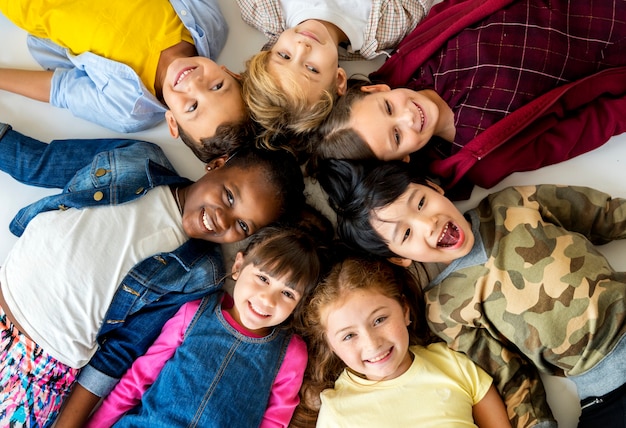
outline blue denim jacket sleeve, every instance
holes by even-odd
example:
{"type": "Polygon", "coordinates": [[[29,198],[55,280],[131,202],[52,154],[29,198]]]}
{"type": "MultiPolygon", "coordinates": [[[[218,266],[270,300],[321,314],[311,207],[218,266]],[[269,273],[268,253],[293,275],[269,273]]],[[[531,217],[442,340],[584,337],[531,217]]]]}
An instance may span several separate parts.
{"type": "Polygon", "coordinates": [[[117,290],[98,334],[99,349],[87,366],[83,368],[78,380],[83,387],[100,397],[106,395],[113,387],[138,356],[143,355],[159,334],[163,325],[185,303],[221,289],[223,285],[224,274],[222,253],[219,245],[199,240],[191,239],[172,253],[162,253],[149,258],[139,263],[128,273],[117,290]]]}
{"type": "Polygon", "coordinates": [[[20,237],[30,221],[40,212],[61,209],[120,204],[139,198],[153,188],[161,185],[189,183],[187,179],[181,177],[176,173],[160,147],[151,143],[136,141],[132,144],[96,154],[89,164],[78,170],[65,186],[62,193],[45,197],[21,209],[11,222],[9,227],[12,233],[20,237]]]}
{"type": "Polygon", "coordinates": [[[138,140],[122,139],[79,139],[57,140],[46,143],[24,135],[12,129],[10,125],[0,123],[0,170],[4,171],[18,181],[28,185],[50,188],[64,188],[68,182],[72,179],[78,170],[91,163],[94,157],[98,153],[124,147],[143,142],[138,140]]]}
{"type": "MultiPolygon", "coordinates": [[[[163,120],[167,107],[158,100],[145,86],[135,71],[125,64],[102,57],[91,52],[86,52],[76,55],[47,39],[29,36],[27,41],[30,52],[34,58],[43,68],[54,71],[51,83],[50,103],[58,107],[68,109],[76,116],[100,125],[109,129],[124,133],[141,131],[153,127],[163,120]]],[[[228,31],[228,27],[216,0],[172,0],[171,4],[183,23],[189,30],[193,38],[198,54],[216,60],[226,41],[228,31]]]]}

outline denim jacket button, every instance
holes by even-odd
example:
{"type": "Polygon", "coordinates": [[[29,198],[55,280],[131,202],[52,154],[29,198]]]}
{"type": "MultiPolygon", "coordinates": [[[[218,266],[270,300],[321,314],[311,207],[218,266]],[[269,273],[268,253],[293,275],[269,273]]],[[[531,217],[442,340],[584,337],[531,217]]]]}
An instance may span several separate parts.
{"type": "Polygon", "coordinates": [[[95,201],[99,201],[103,199],[104,195],[102,191],[98,191],[94,193],[93,198],[95,201]]]}
{"type": "Polygon", "coordinates": [[[107,174],[107,170],[103,168],[98,168],[95,172],[95,176],[97,177],[101,177],[107,174]]]}
{"type": "Polygon", "coordinates": [[[145,188],[143,187],[139,187],[135,192],[135,194],[139,195],[140,194],[144,192],[145,188]]]}

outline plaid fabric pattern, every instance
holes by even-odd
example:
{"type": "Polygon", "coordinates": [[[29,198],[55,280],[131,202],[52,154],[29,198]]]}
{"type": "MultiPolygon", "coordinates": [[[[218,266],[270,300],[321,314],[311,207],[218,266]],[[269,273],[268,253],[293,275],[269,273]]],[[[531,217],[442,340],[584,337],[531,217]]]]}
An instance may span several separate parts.
{"type": "MultiPolygon", "coordinates": [[[[364,41],[362,49],[358,53],[350,52],[342,52],[339,58],[345,60],[353,60],[372,59],[388,49],[393,49],[426,15],[433,4],[433,0],[372,0],[371,11],[367,27],[364,31],[364,41]]],[[[237,0],[243,21],[264,33],[269,40],[262,50],[267,50],[271,48],[285,28],[285,20],[282,14],[279,0],[237,0]]]]}
{"type": "Polygon", "coordinates": [[[79,369],[74,369],[59,362],[44,351],[34,342],[19,332],[8,319],[0,306],[0,427],[47,427],[52,425],[57,415],[63,400],[69,393],[79,369]]]}
{"type": "Polygon", "coordinates": [[[527,0],[514,2],[449,39],[442,48],[419,68],[407,86],[414,89],[433,88],[453,107],[457,132],[451,155],[487,128],[508,114],[554,88],[610,67],[626,65],[626,0],[605,1],[593,0],[584,2],[560,0],[547,1],[527,0]]]}

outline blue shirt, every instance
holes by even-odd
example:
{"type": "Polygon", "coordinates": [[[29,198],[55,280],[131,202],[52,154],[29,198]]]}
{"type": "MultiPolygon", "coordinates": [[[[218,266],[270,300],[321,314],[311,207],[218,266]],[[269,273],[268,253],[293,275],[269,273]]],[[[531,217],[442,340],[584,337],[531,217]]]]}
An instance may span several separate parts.
{"type": "Polygon", "coordinates": [[[267,336],[256,338],[242,334],[225,319],[220,305],[221,295],[214,294],[204,298],[184,334],[184,339],[171,358],[166,362],[155,381],[143,395],[140,404],[120,419],[113,427],[153,427],[162,428],[178,426],[247,428],[259,426],[263,420],[274,381],[283,362],[292,334],[287,328],[275,327],[267,336]]]}
{"type": "MultiPolygon", "coordinates": [[[[157,186],[175,184],[190,184],[189,180],[178,175],[159,146],[147,142],[126,139],[56,140],[48,144],[23,135],[0,123],[0,168],[25,184],[64,188],[60,194],[45,197],[20,210],[11,223],[10,230],[19,237],[29,223],[38,213],[51,210],[126,203],[139,198],[157,186]]],[[[106,395],[138,356],[143,354],[158,335],[165,322],[172,317],[182,304],[221,289],[225,276],[221,246],[204,240],[190,239],[174,251],[157,254],[138,263],[129,271],[115,293],[97,338],[100,347],[87,366],[82,369],[79,380],[84,387],[99,396],[106,395]]]]}
{"type": "MultiPolygon", "coordinates": [[[[150,128],[162,121],[167,108],[144,86],[136,72],[127,65],[87,52],[74,56],[69,50],[46,39],[29,36],[26,42],[34,58],[43,68],[54,71],[51,83],[50,104],[57,107],[69,109],[74,115],[118,132],[135,132],[150,128]]],[[[170,0],[175,11],[192,36],[198,55],[215,60],[224,46],[228,35],[228,26],[220,10],[216,0],[170,0]]]]}

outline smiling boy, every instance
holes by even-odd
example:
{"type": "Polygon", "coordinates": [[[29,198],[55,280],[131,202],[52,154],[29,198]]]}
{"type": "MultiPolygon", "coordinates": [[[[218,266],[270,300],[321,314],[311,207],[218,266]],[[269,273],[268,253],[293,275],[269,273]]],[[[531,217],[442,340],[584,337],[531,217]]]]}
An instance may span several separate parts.
{"type": "Polygon", "coordinates": [[[24,2],[2,0],[0,4],[0,11],[17,26],[29,32],[28,45],[31,53],[45,70],[0,69],[0,89],[12,92],[70,110],[74,115],[119,132],[137,132],[154,126],[166,119],[173,138],[180,137],[198,155],[198,146],[202,139],[213,136],[218,125],[242,121],[246,116],[238,76],[214,62],[225,43],[229,31],[216,0],[161,0],[129,4],[121,0],[93,3],[80,0],[65,2],[32,1],[24,2]]]}
{"type": "MultiPolygon", "coordinates": [[[[395,0],[388,2],[364,0],[341,1],[333,0],[238,0],[243,20],[264,33],[269,40],[262,50],[248,61],[244,75],[244,97],[254,119],[266,129],[264,143],[271,147],[273,137],[284,132],[298,135],[314,130],[329,113],[337,97],[345,92],[347,81],[346,73],[339,65],[339,59],[372,59],[397,45],[426,15],[432,6],[433,0],[395,0]]],[[[308,151],[305,143],[292,142],[296,151],[308,151]]]]}
{"type": "Polygon", "coordinates": [[[454,349],[466,353],[492,376],[507,405],[509,416],[515,426],[554,426],[538,372],[568,377],[576,384],[582,407],[580,426],[623,426],[626,404],[626,274],[614,271],[608,261],[594,246],[618,239],[626,239],[626,199],[613,198],[602,192],[585,187],[546,185],[507,188],[489,196],[463,216],[437,187],[416,176],[405,162],[365,163],[330,161],[318,177],[337,211],[340,236],[353,245],[407,267],[414,261],[440,263],[442,271],[424,288],[428,321],[432,330],[454,349]]]}

